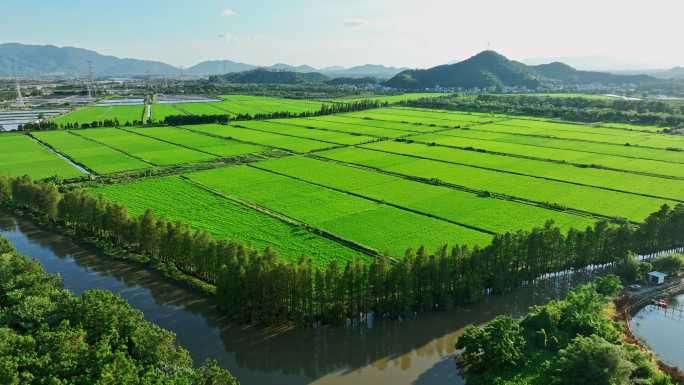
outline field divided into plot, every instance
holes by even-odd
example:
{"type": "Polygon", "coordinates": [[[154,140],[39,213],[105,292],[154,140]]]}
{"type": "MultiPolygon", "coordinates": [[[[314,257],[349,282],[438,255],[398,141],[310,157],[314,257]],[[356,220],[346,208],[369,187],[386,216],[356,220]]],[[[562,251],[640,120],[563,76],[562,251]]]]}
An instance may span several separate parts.
{"type": "Polygon", "coordinates": [[[423,183],[331,162],[304,157],[290,157],[259,162],[254,167],[265,169],[313,183],[359,195],[405,208],[488,232],[502,233],[542,226],[548,219],[553,219],[558,226],[565,230],[571,227],[582,228],[592,225],[594,221],[587,218],[510,201],[479,197],[476,194],[423,183]],[[502,211],[508,215],[501,215],[502,211]]]}
{"type": "Polygon", "coordinates": [[[368,256],[303,229],[295,227],[272,217],[199,188],[177,176],[172,177],[147,179],[139,181],[96,188],[88,192],[93,195],[101,194],[110,200],[125,205],[133,216],[139,216],[150,207],[155,213],[171,220],[179,220],[190,224],[193,228],[206,230],[219,239],[235,240],[252,246],[261,250],[270,244],[283,259],[296,262],[302,256],[312,257],[313,262],[324,265],[334,260],[342,263],[352,258],[360,258],[368,260],[368,256]]]}
{"type": "Polygon", "coordinates": [[[188,163],[211,160],[215,158],[214,156],[178,146],[116,128],[99,128],[97,129],[78,130],[78,135],[91,139],[129,154],[133,157],[161,166],[188,163]]]}
{"type": "Polygon", "coordinates": [[[352,134],[326,130],[307,128],[290,124],[287,124],[289,119],[280,119],[282,120],[264,121],[240,121],[233,124],[252,129],[279,134],[290,135],[303,138],[345,145],[352,145],[364,143],[376,140],[378,138],[357,134],[352,134]]]}
{"type": "Polygon", "coordinates": [[[106,174],[118,172],[145,169],[151,167],[149,164],[129,156],[121,152],[100,144],[91,141],[77,135],[72,134],[68,131],[43,131],[33,133],[39,140],[47,144],[79,163],[99,174],[106,174]]]}
{"type": "Polygon", "coordinates": [[[684,167],[679,164],[653,160],[641,159],[573,150],[569,150],[510,142],[494,139],[479,139],[475,136],[473,131],[453,130],[453,131],[422,135],[411,137],[412,140],[427,143],[432,143],[463,148],[470,148],[500,153],[557,161],[562,161],[589,166],[594,165],[620,170],[684,178],[684,167]]]}
{"type": "Polygon", "coordinates": [[[150,106],[151,110],[151,117],[152,121],[157,122],[163,122],[167,116],[188,115],[183,111],[179,110],[174,104],[158,103],[150,106]]]}
{"type": "Polygon", "coordinates": [[[415,131],[401,130],[390,128],[375,126],[367,124],[362,120],[357,120],[350,122],[344,120],[337,116],[326,116],[319,118],[312,118],[292,119],[276,120],[282,123],[307,128],[314,128],[342,132],[353,134],[364,135],[380,138],[397,138],[403,136],[418,133],[415,131]]]}
{"type": "MultiPolygon", "coordinates": [[[[287,150],[300,153],[304,153],[312,151],[334,147],[334,144],[308,139],[249,129],[238,127],[234,125],[213,125],[198,125],[184,126],[188,129],[196,132],[252,143],[259,145],[287,150]]],[[[236,125],[238,125],[243,122],[237,122],[236,125]]]]}
{"type": "Polygon", "coordinates": [[[684,180],[663,178],[641,175],[627,175],[622,172],[592,168],[583,168],[570,165],[551,162],[462,150],[438,146],[431,146],[420,144],[409,144],[398,142],[383,142],[368,145],[364,147],[385,151],[472,166],[520,174],[529,175],[580,184],[634,193],[684,201],[684,180]]]}
{"type": "Polygon", "coordinates": [[[227,139],[223,139],[197,133],[182,128],[174,127],[146,127],[129,129],[129,131],[187,147],[221,157],[231,157],[244,154],[263,152],[266,148],[259,146],[243,143],[227,139]]]}
{"type": "Polygon", "coordinates": [[[364,101],[377,101],[381,103],[386,103],[391,104],[406,101],[444,96],[449,95],[444,93],[405,93],[407,94],[395,95],[379,95],[359,96],[343,98],[332,99],[331,102],[344,103],[350,103],[364,101]]]}
{"type": "Polygon", "coordinates": [[[598,127],[592,129],[596,132],[590,132],[586,128],[573,130],[564,125],[554,123],[542,122],[536,122],[532,124],[527,120],[508,120],[499,123],[479,125],[473,129],[479,130],[502,133],[543,136],[547,136],[555,138],[601,143],[615,144],[619,145],[648,147],[667,150],[668,149],[678,149],[684,151],[684,137],[673,135],[666,135],[651,133],[647,133],[598,127]],[[556,129],[557,126],[564,127],[556,129]]]}
{"type": "Polygon", "coordinates": [[[432,125],[440,127],[453,127],[453,128],[500,121],[508,119],[500,116],[490,116],[481,114],[425,112],[422,110],[413,110],[393,108],[388,109],[380,109],[356,112],[343,115],[345,116],[366,119],[404,123],[409,123],[425,125],[432,125]]]}
{"type": "Polygon", "coordinates": [[[310,100],[281,98],[262,96],[238,95],[224,95],[221,102],[214,103],[215,105],[224,110],[232,112],[234,114],[248,114],[252,115],[259,114],[265,114],[277,112],[289,112],[293,113],[314,112],[319,111],[326,102],[310,100]]]}
{"type": "Polygon", "coordinates": [[[346,148],[318,153],[318,155],[332,159],[371,167],[399,174],[437,180],[470,189],[507,195],[541,203],[556,204],[569,208],[597,214],[607,217],[622,217],[638,222],[642,221],[651,213],[658,210],[662,204],[676,205],[676,202],[611,191],[559,182],[550,181],[537,178],[481,169],[408,156],[355,148],[346,148]]]}
{"type": "Polygon", "coordinates": [[[28,175],[35,179],[41,179],[53,176],[58,176],[62,178],[72,178],[82,176],[82,173],[68,162],[41,145],[28,135],[12,134],[2,134],[0,137],[0,175],[15,177],[18,176],[28,175]]]}
{"type": "Polygon", "coordinates": [[[368,200],[248,166],[235,166],[189,174],[190,179],[217,191],[254,203],[292,218],[332,233],[370,248],[396,256],[401,256],[407,248],[414,248],[423,245],[432,250],[447,243],[452,245],[461,244],[488,244],[492,236],[484,233],[368,200]]]}
{"type": "Polygon", "coordinates": [[[136,105],[132,106],[120,106],[98,107],[93,106],[79,108],[64,115],[53,118],[52,121],[62,125],[70,123],[75,123],[82,124],[97,121],[113,120],[117,119],[122,125],[128,122],[132,123],[138,121],[142,121],[144,109],[144,105],[136,105]]]}
{"type": "Polygon", "coordinates": [[[550,138],[535,136],[520,135],[513,133],[504,133],[487,131],[474,129],[466,130],[453,129],[455,130],[442,131],[438,133],[443,136],[452,136],[460,138],[468,138],[542,147],[552,149],[566,150],[597,154],[598,155],[607,155],[618,156],[628,158],[652,160],[664,162],[679,163],[684,163],[684,152],[670,151],[662,149],[655,149],[631,146],[602,143],[593,143],[567,139],[550,138]]]}

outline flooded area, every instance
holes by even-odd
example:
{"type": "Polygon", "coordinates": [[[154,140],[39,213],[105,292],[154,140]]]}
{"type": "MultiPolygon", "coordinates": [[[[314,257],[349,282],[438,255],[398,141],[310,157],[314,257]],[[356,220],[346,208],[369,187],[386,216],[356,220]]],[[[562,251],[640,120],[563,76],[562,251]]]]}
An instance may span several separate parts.
{"type": "Polygon", "coordinates": [[[107,259],[93,250],[76,244],[66,237],[41,230],[29,222],[0,213],[0,234],[10,240],[20,252],[41,262],[47,271],[61,275],[65,287],[77,293],[93,288],[107,289],[120,295],[145,314],[145,318],[175,332],[180,343],[186,347],[197,362],[212,357],[238,377],[243,385],[304,385],[371,384],[386,383],[396,385],[462,384],[454,359],[456,341],[466,325],[485,322],[500,314],[522,315],[530,305],[541,304],[564,295],[570,283],[548,287],[527,288],[506,296],[493,297],[471,307],[426,315],[416,319],[376,323],[374,328],[345,329],[341,327],[268,329],[238,325],[218,314],[212,301],[166,280],[157,274],[138,265],[107,259]]]}

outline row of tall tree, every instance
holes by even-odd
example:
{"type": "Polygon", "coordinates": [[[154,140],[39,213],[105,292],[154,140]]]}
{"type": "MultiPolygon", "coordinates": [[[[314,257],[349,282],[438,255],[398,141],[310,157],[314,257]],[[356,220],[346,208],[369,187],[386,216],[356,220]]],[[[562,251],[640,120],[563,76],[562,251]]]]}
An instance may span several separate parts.
{"type": "Polygon", "coordinates": [[[474,96],[464,95],[454,95],[438,98],[427,98],[402,102],[403,105],[416,107],[492,113],[515,114],[530,116],[536,116],[591,123],[600,122],[613,122],[663,126],[663,128],[673,128],[684,127],[684,111],[678,104],[659,101],[645,101],[607,100],[598,98],[576,97],[550,97],[515,95],[501,95],[487,94],[474,96]]]}
{"type": "Polygon", "coordinates": [[[79,129],[103,127],[117,127],[124,126],[126,127],[139,125],[143,124],[142,121],[127,121],[122,124],[117,118],[113,119],[109,119],[100,121],[84,122],[85,123],[71,122],[59,124],[52,121],[47,121],[31,122],[19,125],[18,128],[19,131],[40,131],[64,129],[79,129]]]}
{"type": "Polygon", "coordinates": [[[424,312],[447,309],[457,305],[476,301],[488,292],[499,293],[506,292],[546,274],[585,267],[591,265],[623,262],[632,251],[646,253],[684,246],[684,205],[662,208],[648,217],[642,226],[617,225],[601,221],[585,229],[572,229],[565,233],[551,222],[529,231],[520,231],[497,235],[491,244],[484,247],[444,246],[437,250],[427,250],[423,247],[406,251],[405,255],[376,257],[371,263],[355,261],[344,264],[333,262],[323,268],[304,256],[296,263],[284,262],[270,247],[262,251],[252,249],[238,242],[214,239],[205,231],[192,229],[184,223],[167,221],[148,210],[139,217],[131,217],[124,206],[75,190],[62,193],[51,183],[32,181],[28,178],[0,178],[0,204],[32,212],[42,220],[59,223],[83,237],[95,237],[117,247],[147,256],[152,263],[171,266],[216,285],[218,302],[225,311],[245,322],[271,324],[293,321],[310,324],[363,320],[369,313],[382,317],[402,317],[424,312]]]}

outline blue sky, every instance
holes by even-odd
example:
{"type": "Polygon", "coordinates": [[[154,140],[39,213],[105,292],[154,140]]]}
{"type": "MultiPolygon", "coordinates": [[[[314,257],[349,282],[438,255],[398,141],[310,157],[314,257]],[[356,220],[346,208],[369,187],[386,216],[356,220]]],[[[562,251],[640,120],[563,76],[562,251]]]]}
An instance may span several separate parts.
{"type": "Polygon", "coordinates": [[[375,63],[399,66],[426,67],[464,58],[490,47],[514,59],[537,57],[599,56],[650,67],[666,67],[684,64],[684,54],[680,42],[684,29],[679,17],[684,11],[682,0],[652,0],[647,3],[628,0],[577,0],[570,2],[555,0],[271,0],[108,0],[1,0],[0,41],[77,46],[116,56],[161,60],[171,64],[188,66],[207,59],[226,59],[264,65],[281,62],[319,66],[375,63]]]}

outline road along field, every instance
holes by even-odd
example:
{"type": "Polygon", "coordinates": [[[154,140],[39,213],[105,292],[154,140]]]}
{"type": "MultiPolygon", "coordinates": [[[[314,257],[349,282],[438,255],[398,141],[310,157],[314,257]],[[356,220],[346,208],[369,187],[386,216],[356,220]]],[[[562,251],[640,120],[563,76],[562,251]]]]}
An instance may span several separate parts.
{"type": "Polygon", "coordinates": [[[118,120],[122,126],[127,122],[131,123],[135,122],[139,122],[143,120],[144,105],[135,105],[133,106],[85,107],[84,106],[66,114],[50,119],[54,122],[60,125],[72,124],[76,123],[80,124],[104,121],[107,120],[118,120]]]}
{"type": "Polygon", "coordinates": [[[377,202],[248,166],[234,166],[188,174],[189,179],[218,192],[257,205],[331,233],[381,253],[388,253],[394,256],[401,256],[407,248],[415,248],[421,245],[433,250],[445,244],[458,245],[487,244],[492,236],[488,234],[377,202]]]}
{"type": "Polygon", "coordinates": [[[41,179],[56,176],[63,178],[72,178],[85,175],[68,162],[29,136],[21,134],[2,134],[0,137],[0,175],[15,177],[18,176],[29,175],[36,179],[41,179]]]}
{"type": "Polygon", "coordinates": [[[235,240],[261,250],[270,245],[277,251],[280,257],[290,261],[297,261],[300,257],[309,256],[316,263],[324,265],[332,261],[344,262],[353,258],[370,259],[367,255],[344,246],[339,243],[250,208],[207,191],[177,176],[146,179],[129,183],[110,185],[88,190],[94,196],[101,194],[110,200],[126,205],[133,216],[142,215],[146,209],[150,208],[157,214],[172,220],[179,220],[187,223],[196,229],[205,229],[218,239],[235,240]]]}
{"type": "Polygon", "coordinates": [[[106,174],[144,169],[152,167],[150,164],[134,158],[114,149],[73,134],[69,131],[45,131],[32,133],[35,137],[71,159],[98,174],[106,174]]]}

